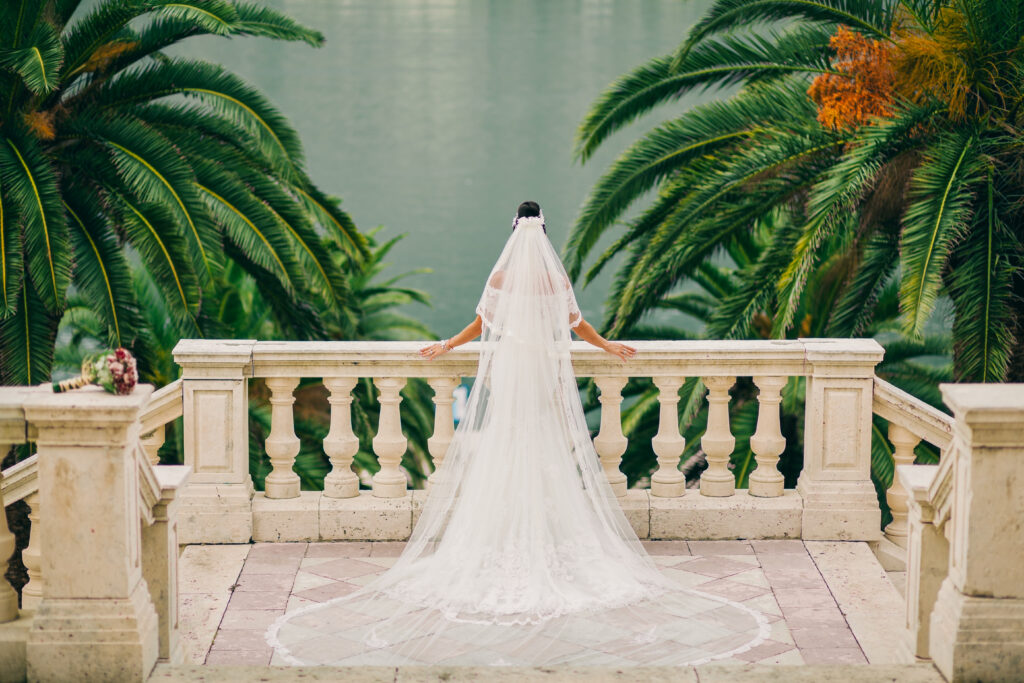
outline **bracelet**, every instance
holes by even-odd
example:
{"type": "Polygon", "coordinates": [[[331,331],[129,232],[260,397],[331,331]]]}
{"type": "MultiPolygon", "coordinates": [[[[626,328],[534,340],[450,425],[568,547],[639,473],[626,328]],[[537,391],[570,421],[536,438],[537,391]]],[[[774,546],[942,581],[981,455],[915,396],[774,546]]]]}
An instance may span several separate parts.
{"type": "Polygon", "coordinates": [[[451,348],[449,344],[449,339],[445,339],[440,342],[442,350],[445,352],[447,352],[451,350],[451,348]]]}

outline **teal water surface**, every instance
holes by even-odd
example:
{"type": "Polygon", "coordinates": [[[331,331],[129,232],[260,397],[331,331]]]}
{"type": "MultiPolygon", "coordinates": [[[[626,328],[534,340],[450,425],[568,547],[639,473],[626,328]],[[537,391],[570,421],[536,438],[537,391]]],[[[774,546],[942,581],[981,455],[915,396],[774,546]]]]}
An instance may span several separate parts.
{"type": "MultiPolygon", "coordinates": [[[[391,273],[427,266],[434,272],[409,278],[408,283],[431,293],[433,306],[407,309],[443,336],[452,335],[470,320],[484,281],[507,236],[518,202],[532,198],[544,207],[550,240],[561,251],[572,223],[591,186],[614,157],[645,130],[698,102],[696,95],[662,107],[609,140],[597,156],[582,167],[572,156],[574,131],[590,104],[611,81],[653,56],[672,51],[708,4],[675,0],[271,0],[266,3],[323,32],[327,43],[321,48],[254,38],[232,39],[205,37],[188,41],[180,51],[219,62],[260,87],[296,126],[305,144],[308,167],[317,183],[336,196],[362,229],[383,225],[382,237],[408,233],[390,255],[391,273]]],[[[585,316],[599,323],[611,271],[577,294],[585,316]]]]}

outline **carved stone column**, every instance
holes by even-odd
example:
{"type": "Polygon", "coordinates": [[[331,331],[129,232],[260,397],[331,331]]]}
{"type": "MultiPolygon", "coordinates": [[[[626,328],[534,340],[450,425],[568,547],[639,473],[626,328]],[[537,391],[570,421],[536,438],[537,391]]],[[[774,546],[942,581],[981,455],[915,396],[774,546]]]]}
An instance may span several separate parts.
{"type": "Polygon", "coordinates": [[[621,391],[628,381],[626,377],[596,376],[594,380],[600,390],[599,401],[601,405],[601,421],[599,433],[594,439],[595,449],[599,456],[604,473],[616,496],[623,497],[627,492],[627,479],[620,469],[621,457],[625,451],[628,442],[622,431],[620,406],[622,401],[621,391]]]}
{"type": "Polygon", "coordinates": [[[660,411],[659,416],[659,431],[652,441],[652,447],[657,457],[659,467],[651,479],[651,495],[659,497],[681,497],[685,492],[685,475],[679,470],[680,458],[685,446],[685,440],[680,433],[679,426],[678,404],[680,399],[679,390],[684,381],[684,377],[673,377],[657,376],[652,378],[655,385],[659,390],[660,411]]]}
{"type": "Polygon", "coordinates": [[[778,497],[784,494],[784,478],[777,468],[780,456],[785,447],[785,439],[781,432],[779,408],[781,401],[781,390],[787,382],[787,377],[767,376],[757,376],[752,379],[759,390],[758,398],[759,406],[757,425],[754,435],[750,438],[750,446],[755,456],[757,466],[749,478],[749,494],[758,497],[778,497]]]}
{"type": "Polygon", "coordinates": [[[25,402],[26,419],[38,430],[39,493],[42,510],[42,569],[46,579],[26,648],[29,681],[138,681],[147,679],[158,657],[158,621],[141,568],[141,529],[137,454],[140,413],[153,389],[148,385],[138,385],[130,396],[115,396],[97,388],[33,397],[25,402]]]}
{"type": "Polygon", "coordinates": [[[266,440],[265,448],[273,468],[271,473],[265,478],[265,496],[270,499],[283,499],[299,497],[300,487],[300,479],[293,469],[295,458],[299,451],[300,443],[294,431],[294,391],[299,382],[299,378],[287,377],[272,377],[264,380],[271,392],[270,400],[272,411],[271,419],[272,423],[271,431],[266,440]]]}
{"type": "Polygon", "coordinates": [[[454,435],[453,408],[453,392],[460,382],[460,377],[440,377],[427,379],[434,392],[433,401],[435,405],[434,430],[432,435],[428,440],[428,449],[432,457],[434,465],[434,471],[428,477],[427,485],[428,489],[440,481],[442,464],[454,435]]]}
{"type": "Polygon", "coordinates": [[[901,548],[907,548],[908,526],[908,505],[907,492],[899,478],[895,473],[900,466],[913,464],[915,459],[914,449],[921,440],[905,428],[895,423],[889,423],[888,437],[893,446],[894,472],[892,484],[886,493],[886,498],[892,514],[892,520],[886,527],[884,531],[886,537],[901,548]]]}
{"type": "Polygon", "coordinates": [[[707,427],[701,442],[709,467],[701,474],[700,491],[702,495],[714,497],[733,496],[735,491],[735,477],[728,467],[730,458],[735,446],[735,439],[730,430],[728,407],[730,399],[729,390],[735,382],[735,377],[708,376],[701,379],[707,388],[709,408],[707,427]]]}
{"type": "Polygon", "coordinates": [[[407,482],[405,474],[400,469],[401,460],[407,448],[407,440],[402,431],[400,414],[401,392],[407,381],[404,377],[381,377],[373,380],[379,391],[380,414],[377,434],[373,440],[373,448],[380,464],[380,469],[372,478],[372,492],[375,497],[391,498],[404,497],[407,493],[407,482]]]}
{"type": "Polygon", "coordinates": [[[29,581],[22,587],[22,609],[32,611],[36,609],[42,600],[44,581],[42,570],[42,517],[40,513],[41,506],[39,493],[35,492],[25,497],[25,502],[29,509],[30,534],[28,546],[22,551],[22,561],[26,568],[29,581]]]}
{"type": "Polygon", "coordinates": [[[353,458],[358,451],[359,445],[358,439],[353,431],[351,420],[352,391],[358,380],[354,377],[330,377],[323,380],[325,387],[329,390],[330,418],[330,429],[323,442],[324,451],[329,457],[332,467],[331,472],[326,475],[324,482],[324,496],[331,498],[351,498],[359,495],[359,480],[352,468],[353,458]]]}

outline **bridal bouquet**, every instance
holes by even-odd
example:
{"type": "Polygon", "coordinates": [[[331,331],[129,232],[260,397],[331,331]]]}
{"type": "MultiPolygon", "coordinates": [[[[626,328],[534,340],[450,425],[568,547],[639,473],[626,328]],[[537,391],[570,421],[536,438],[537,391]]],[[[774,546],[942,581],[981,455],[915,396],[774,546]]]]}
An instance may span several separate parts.
{"type": "Polygon", "coordinates": [[[122,395],[131,393],[138,379],[136,360],[126,348],[120,347],[113,350],[107,350],[87,357],[83,360],[81,374],[77,377],[53,383],[54,392],[62,392],[83,387],[88,384],[97,384],[109,392],[122,395]]]}

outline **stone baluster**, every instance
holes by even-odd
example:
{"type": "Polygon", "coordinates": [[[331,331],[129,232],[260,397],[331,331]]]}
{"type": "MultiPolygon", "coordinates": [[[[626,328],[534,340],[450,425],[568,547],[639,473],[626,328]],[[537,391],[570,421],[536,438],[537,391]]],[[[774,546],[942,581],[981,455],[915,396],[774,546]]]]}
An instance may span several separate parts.
{"type": "Polygon", "coordinates": [[[1024,575],[1020,566],[1024,551],[1024,435],[1024,384],[941,384],[943,401],[954,412],[953,447],[955,460],[952,475],[952,509],[945,535],[950,538],[949,571],[939,590],[931,615],[929,652],[937,669],[949,681],[1019,681],[1024,663],[1024,575]]]}
{"type": "Polygon", "coordinates": [[[159,653],[158,619],[142,570],[137,449],[140,432],[139,416],[153,390],[150,385],[138,385],[129,396],[111,395],[98,388],[84,388],[74,392],[36,395],[25,401],[25,418],[37,431],[39,498],[46,513],[42,520],[41,553],[45,585],[26,644],[27,678],[33,681],[144,681],[152,671],[159,653]]]}
{"type": "Polygon", "coordinates": [[[888,428],[888,437],[893,446],[894,472],[892,483],[886,493],[886,499],[892,514],[892,520],[885,528],[884,532],[886,537],[901,548],[907,548],[908,528],[908,505],[907,492],[900,480],[895,473],[898,467],[904,465],[913,465],[915,458],[915,448],[922,441],[907,429],[891,421],[888,428]]]}
{"type": "Polygon", "coordinates": [[[265,478],[265,496],[270,499],[283,499],[300,497],[300,479],[293,469],[295,458],[299,451],[300,443],[294,431],[293,407],[295,400],[294,391],[299,382],[299,378],[283,377],[272,377],[264,379],[271,392],[271,431],[266,440],[265,447],[273,469],[265,478]]]}
{"type": "Polygon", "coordinates": [[[25,501],[29,508],[30,533],[28,546],[22,551],[22,561],[26,568],[29,581],[22,587],[22,609],[33,611],[37,608],[41,601],[44,587],[44,579],[42,569],[42,527],[40,509],[40,496],[38,491],[26,496],[25,501]]]}
{"type": "Polygon", "coordinates": [[[709,467],[702,473],[700,481],[700,491],[702,495],[714,497],[723,497],[735,495],[735,477],[728,467],[731,455],[735,446],[735,438],[730,432],[728,405],[730,400],[729,390],[735,382],[735,377],[710,376],[701,378],[708,389],[707,399],[709,404],[707,428],[701,442],[709,467]]]}
{"type": "MultiPolygon", "coordinates": [[[[10,532],[7,522],[2,490],[3,482],[3,474],[0,470],[0,623],[12,621],[18,617],[18,601],[16,592],[4,577],[10,560],[16,548],[14,535],[10,532]]],[[[0,462],[10,449],[10,444],[0,443],[0,462]]]]}
{"type": "Polygon", "coordinates": [[[678,392],[684,381],[683,377],[656,376],[652,378],[659,391],[658,399],[660,404],[659,431],[652,441],[653,450],[657,456],[658,468],[651,478],[651,495],[659,497],[681,497],[685,492],[685,475],[679,470],[680,458],[685,446],[685,441],[679,430],[678,404],[680,399],[678,392]]]}
{"type": "Polygon", "coordinates": [[[627,492],[627,479],[620,469],[621,458],[627,446],[628,441],[622,431],[620,406],[622,401],[621,392],[627,382],[627,378],[618,376],[598,376],[593,379],[600,390],[599,401],[601,405],[601,420],[599,433],[594,439],[594,445],[607,480],[616,496],[623,497],[627,492]]]}
{"type": "Polygon", "coordinates": [[[358,379],[354,377],[324,377],[323,382],[329,392],[330,416],[330,429],[323,442],[324,451],[329,457],[332,467],[331,471],[325,476],[323,495],[330,498],[351,498],[359,495],[359,480],[352,468],[353,458],[358,451],[359,445],[358,439],[353,432],[351,420],[352,390],[356,386],[358,379]]]}
{"type": "Polygon", "coordinates": [[[433,401],[435,405],[434,430],[432,435],[428,440],[428,449],[432,457],[434,465],[434,471],[428,477],[427,488],[436,485],[440,480],[440,470],[454,434],[453,409],[453,392],[460,382],[460,377],[440,377],[427,379],[434,392],[433,401]]]}
{"type": "Polygon", "coordinates": [[[158,453],[165,441],[165,425],[160,425],[153,430],[150,434],[143,436],[140,440],[143,449],[147,456],[149,463],[154,466],[159,464],[159,457],[158,453]]]}
{"type": "Polygon", "coordinates": [[[803,540],[831,540],[874,541],[879,539],[881,522],[877,495],[870,475],[873,395],[875,367],[882,358],[884,350],[874,339],[833,340],[807,339],[803,341],[808,372],[806,382],[803,468],[796,487],[803,500],[801,533],[803,540]]]}
{"type": "Polygon", "coordinates": [[[759,408],[756,430],[750,441],[750,446],[755,456],[757,466],[749,478],[749,494],[758,497],[778,497],[783,495],[784,487],[784,478],[777,469],[779,458],[785,447],[786,441],[781,432],[779,407],[781,400],[781,390],[785,385],[788,378],[775,376],[757,376],[752,379],[759,390],[758,398],[759,408]]]}
{"type": "Polygon", "coordinates": [[[373,380],[380,393],[379,398],[380,408],[378,430],[373,440],[373,449],[378,458],[380,469],[372,478],[372,492],[375,497],[391,498],[404,497],[407,492],[407,480],[400,467],[402,457],[407,449],[407,440],[402,431],[399,405],[402,400],[400,392],[406,383],[406,379],[401,377],[380,377],[373,380]]]}
{"type": "Polygon", "coordinates": [[[180,493],[179,542],[184,543],[248,543],[253,536],[252,515],[253,484],[249,472],[248,378],[252,368],[252,350],[255,340],[195,340],[180,340],[173,350],[174,361],[182,368],[183,448],[184,464],[193,467],[188,486],[180,493]]]}

